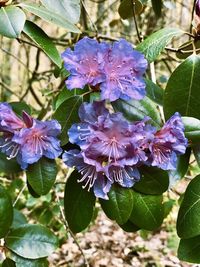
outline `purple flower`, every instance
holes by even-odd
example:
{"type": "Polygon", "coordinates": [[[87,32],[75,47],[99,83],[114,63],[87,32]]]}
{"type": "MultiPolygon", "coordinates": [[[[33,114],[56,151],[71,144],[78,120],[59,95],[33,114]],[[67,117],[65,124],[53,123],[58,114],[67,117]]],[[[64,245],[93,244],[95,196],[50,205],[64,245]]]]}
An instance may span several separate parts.
{"type": "Polygon", "coordinates": [[[149,146],[149,149],[151,153],[152,166],[156,166],[162,169],[167,170],[171,170],[176,169],[177,159],[177,155],[179,155],[184,154],[187,146],[187,140],[184,135],[184,126],[182,122],[180,114],[177,111],[164,125],[161,129],[155,133],[155,136],[149,146]]]}
{"type": "Polygon", "coordinates": [[[197,0],[195,6],[195,12],[198,17],[200,17],[200,0],[197,0]]]}
{"type": "Polygon", "coordinates": [[[101,71],[100,66],[104,60],[103,55],[105,48],[104,44],[100,45],[96,40],[85,37],[76,44],[73,51],[69,48],[65,50],[62,54],[62,56],[66,70],[70,72],[70,75],[66,83],[68,89],[83,88],[86,84],[93,85],[93,86],[99,84],[104,78],[104,73],[101,71]]]}
{"type": "Polygon", "coordinates": [[[22,161],[28,164],[36,163],[42,156],[48,157],[46,158],[54,159],[60,155],[62,151],[60,147],[60,142],[57,137],[61,131],[61,126],[57,121],[53,120],[44,122],[37,120],[33,120],[33,125],[29,128],[24,128],[14,134],[12,140],[16,143],[20,145],[22,161]]]}
{"type": "Polygon", "coordinates": [[[142,77],[145,72],[147,68],[147,62],[143,54],[133,49],[130,43],[123,39],[122,38],[119,42],[114,42],[112,48],[108,49],[107,53],[103,67],[103,71],[105,74],[105,79],[100,85],[102,99],[109,99],[110,101],[114,101],[120,98],[127,100],[133,98],[138,100],[142,99],[145,95],[145,89],[146,85],[142,77]]]}
{"type": "Polygon", "coordinates": [[[107,194],[110,188],[110,185],[115,182],[124,187],[132,187],[136,181],[138,181],[140,177],[137,168],[142,162],[147,160],[148,158],[143,150],[144,138],[146,134],[145,130],[146,124],[143,122],[130,123],[123,117],[121,113],[112,113],[111,115],[104,105],[104,101],[91,103],[90,105],[85,103],[81,106],[79,111],[81,122],[72,126],[68,133],[70,142],[80,146],[81,152],[77,153],[69,151],[64,161],[70,167],[75,166],[81,173],[83,164],[88,172],[82,173],[83,177],[80,181],[84,181],[89,190],[92,186],[96,196],[107,199],[107,194]],[[89,176],[85,174],[90,172],[89,176]]]}
{"type": "Polygon", "coordinates": [[[82,155],[79,150],[71,150],[69,151],[64,153],[63,156],[63,160],[66,165],[70,167],[72,167],[76,166],[77,170],[81,173],[82,177],[78,182],[85,184],[81,187],[85,188],[88,187],[88,192],[93,186],[93,189],[95,196],[100,198],[107,199],[108,199],[107,193],[108,193],[111,187],[112,182],[108,179],[105,176],[103,171],[97,171],[95,167],[95,166],[85,163],[82,155]]]}

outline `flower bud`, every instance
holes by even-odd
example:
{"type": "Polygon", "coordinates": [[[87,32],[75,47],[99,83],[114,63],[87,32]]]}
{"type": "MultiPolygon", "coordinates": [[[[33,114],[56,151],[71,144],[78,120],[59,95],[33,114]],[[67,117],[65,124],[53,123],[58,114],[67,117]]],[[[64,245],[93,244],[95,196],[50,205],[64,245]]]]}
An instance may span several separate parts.
{"type": "Polygon", "coordinates": [[[195,12],[198,17],[200,17],[200,0],[197,0],[196,3],[195,8],[195,12]]]}

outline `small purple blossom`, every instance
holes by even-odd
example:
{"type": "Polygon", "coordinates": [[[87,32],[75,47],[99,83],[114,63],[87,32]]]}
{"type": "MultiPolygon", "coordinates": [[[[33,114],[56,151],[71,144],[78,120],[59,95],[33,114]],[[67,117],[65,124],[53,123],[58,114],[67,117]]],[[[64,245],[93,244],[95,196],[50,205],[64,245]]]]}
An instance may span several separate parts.
{"type": "Polygon", "coordinates": [[[143,75],[147,68],[147,61],[142,53],[133,49],[130,43],[123,39],[113,43],[113,45],[110,45],[104,42],[100,43],[92,39],[85,37],[75,45],[74,51],[68,48],[62,55],[66,69],[69,71],[70,75],[67,80],[66,83],[68,89],[82,88],[87,84],[91,86],[99,86],[101,91],[101,99],[107,99],[111,101],[114,101],[120,98],[127,100],[133,98],[139,100],[143,98],[146,94],[145,89],[146,85],[143,79],[143,75]]]}
{"type": "Polygon", "coordinates": [[[176,169],[177,159],[177,155],[179,155],[184,154],[187,146],[187,140],[184,135],[184,126],[180,115],[177,111],[164,125],[160,130],[155,133],[155,136],[153,140],[150,144],[149,147],[151,154],[152,162],[152,166],[156,166],[164,170],[172,170],[176,169]]]}
{"type": "Polygon", "coordinates": [[[197,0],[195,6],[195,12],[198,17],[200,17],[200,0],[197,0]]]}
{"type": "Polygon", "coordinates": [[[96,40],[85,37],[76,44],[73,51],[69,48],[65,50],[62,54],[62,56],[66,70],[70,72],[70,75],[66,83],[68,89],[83,88],[87,84],[91,85],[95,85],[99,83],[104,79],[104,75],[100,68],[100,64],[102,64],[103,60],[104,45],[100,45],[96,40]]]}

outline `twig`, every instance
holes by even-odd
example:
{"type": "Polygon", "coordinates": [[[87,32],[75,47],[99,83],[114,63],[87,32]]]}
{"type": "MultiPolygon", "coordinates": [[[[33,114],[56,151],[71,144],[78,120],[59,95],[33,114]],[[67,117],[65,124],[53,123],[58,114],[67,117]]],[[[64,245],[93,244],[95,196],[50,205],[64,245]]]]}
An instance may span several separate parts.
{"type": "Polygon", "coordinates": [[[19,193],[16,199],[13,204],[13,208],[15,206],[23,193],[27,186],[26,184],[25,184],[19,193]]]}
{"type": "Polygon", "coordinates": [[[141,38],[138,26],[136,18],[135,9],[135,2],[132,1],[132,3],[133,17],[134,21],[137,34],[137,36],[140,43],[142,40],[142,38],[141,38]]]}
{"type": "Polygon", "coordinates": [[[96,33],[97,36],[98,34],[98,30],[95,24],[92,20],[89,14],[89,12],[88,12],[84,2],[84,0],[81,0],[82,5],[85,10],[86,13],[92,26],[96,33]]]}
{"type": "Polygon", "coordinates": [[[80,251],[83,258],[85,267],[89,267],[89,264],[81,247],[77,240],[75,235],[74,234],[70,229],[68,224],[65,218],[64,212],[63,209],[60,204],[60,199],[57,193],[56,194],[56,189],[55,191],[56,199],[59,206],[60,211],[62,219],[63,222],[65,227],[66,231],[68,231],[73,239],[79,250],[80,251]]]}

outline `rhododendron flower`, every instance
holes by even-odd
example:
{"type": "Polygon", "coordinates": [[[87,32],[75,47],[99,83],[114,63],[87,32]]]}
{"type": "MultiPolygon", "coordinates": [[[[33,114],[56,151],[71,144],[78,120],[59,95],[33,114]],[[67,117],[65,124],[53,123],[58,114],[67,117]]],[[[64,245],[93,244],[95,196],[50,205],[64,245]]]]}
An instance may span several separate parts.
{"type": "Polygon", "coordinates": [[[119,42],[114,42],[112,47],[108,51],[105,60],[103,68],[103,72],[105,73],[105,79],[100,85],[102,99],[109,99],[110,101],[114,101],[120,98],[127,100],[131,99],[131,98],[139,100],[143,98],[146,94],[145,89],[146,85],[142,77],[145,72],[147,68],[147,61],[144,57],[140,52],[133,49],[130,43],[123,39],[122,38],[119,42]]]}
{"type": "Polygon", "coordinates": [[[144,136],[144,130],[142,126],[134,128],[132,124],[125,120],[121,113],[114,113],[110,114],[104,106],[104,101],[91,103],[90,104],[84,103],[81,107],[79,111],[81,122],[72,126],[68,133],[70,142],[80,145],[81,152],[76,154],[71,151],[64,154],[64,161],[69,167],[76,166],[78,171],[82,170],[82,165],[84,165],[89,174],[90,172],[89,179],[85,173],[80,181],[85,182],[89,189],[94,186],[94,192],[96,196],[106,199],[111,184],[115,182],[125,187],[132,187],[135,182],[139,180],[139,174],[137,167],[142,161],[147,159],[144,151],[140,151],[139,145],[144,136]],[[98,184],[98,191],[95,189],[98,184]],[[133,146],[133,140],[135,140],[134,147],[133,146]],[[72,155],[73,153],[73,161],[71,161],[72,155]]]}
{"type": "Polygon", "coordinates": [[[200,0],[196,0],[195,8],[195,12],[198,17],[200,17],[200,0]]]}
{"type": "Polygon", "coordinates": [[[73,51],[69,48],[61,54],[64,61],[65,68],[71,73],[66,83],[68,89],[83,88],[87,84],[91,85],[95,85],[99,83],[104,79],[104,75],[100,68],[100,65],[103,61],[103,57],[104,45],[100,45],[96,40],[85,37],[76,44],[73,51]]]}
{"type": "Polygon", "coordinates": [[[133,49],[130,43],[123,39],[113,43],[113,45],[109,45],[105,42],[99,43],[92,39],[85,37],[75,45],[74,51],[67,49],[62,55],[66,69],[69,71],[70,75],[66,82],[67,87],[68,89],[79,88],[83,88],[86,84],[94,86],[99,85],[101,92],[101,98],[113,101],[119,98],[127,100],[132,98],[140,100],[145,96],[145,83],[142,77],[147,68],[147,61],[142,53],[133,49]]]}
{"type": "Polygon", "coordinates": [[[171,170],[176,169],[177,159],[177,155],[179,155],[184,154],[187,146],[187,140],[184,135],[184,126],[180,115],[177,111],[164,125],[160,130],[155,133],[155,136],[149,147],[151,154],[152,162],[152,166],[156,166],[162,169],[167,170],[171,170]]]}
{"type": "Polygon", "coordinates": [[[60,147],[60,142],[57,138],[61,131],[61,126],[56,120],[46,121],[45,122],[37,120],[33,120],[33,125],[29,128],[24,128],[15,134],[12,140],[16,143],[20,145],[21,154],[22,156],[22,161],[28,163],[26,164],[31,164],[36,162],[43,156],[52,159],[57,158],[61,154],[62,150],[60,147]]]}
{"type": "Polygon", "coordinates": [[[8,159],[16,158],[17,162],[20,164],[22,169],[26,169],[29,164],[36,162],[43,156],[47,157],[52,159],[57,157],[61,154],[62,150],[60,147],[60,143],[57,137],[60,134],[61,128],[57,121],[50,121],[44,122],[33,119],[32,117],[25,112],[22,112],[22,118],[18,117],[13,111],[10,105],[6,103],[0,103],[0,132],[2,132],[2,135],[0,139],[0,150],[8,156],[8,159]]]}

